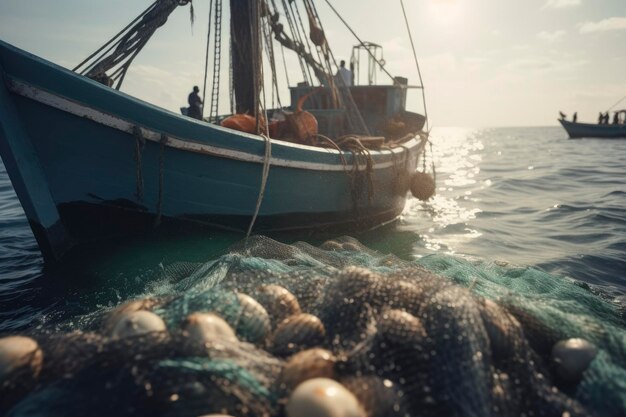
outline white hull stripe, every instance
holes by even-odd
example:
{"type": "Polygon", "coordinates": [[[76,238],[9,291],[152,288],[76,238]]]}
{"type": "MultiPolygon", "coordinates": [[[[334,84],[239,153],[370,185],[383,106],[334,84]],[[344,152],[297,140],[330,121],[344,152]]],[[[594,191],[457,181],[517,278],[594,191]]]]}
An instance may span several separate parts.
{"type": "MultiPolygon", "coordinates": [[[[133,135],[135,125],[116,116],[97,110],[86,105],[33,86],[8,76],[6,78],[8,89],[12,92],[52,107],[66,112],[133,135]]],[[[167,139],[166,146],[181,150],[247,162],[264,163],[265,156],[213,146],[179,138],[166,134],[167,139]]],[[[350,168],[344,167],[338,159],[338,164],[332,164],[298,161],[272,157],[269,163],[273,166],[322,171],[343,171],[350,168]]],[[[289,143],[272,139],[272,145],[276,144],[282,146],[301,148],[311,151],[339,154],[338,150],[289,143]]],[[[417,145],[419,141],[415,138],[407,142],[402,146],[391,150],[377,151],[371,153],[381,155],[394,153],[400,154],[417,145]]],[[[141,127],[142,134],[145,139],[155,142],[161,142],[162,133],[148,128],[141,127]]],[[[388,168],[394,165],[393,160],[383,163],[376,163],[373,169],[381,169],[388,168]]],[[[261,137],[245,134],[249,139],[264,141],[261,137]]],[[[419,145],[420,153],[426,143],[424,139],[419,145]]],[[[216,129],[225,129],[218,126],[210,126],[216,129]]]]}

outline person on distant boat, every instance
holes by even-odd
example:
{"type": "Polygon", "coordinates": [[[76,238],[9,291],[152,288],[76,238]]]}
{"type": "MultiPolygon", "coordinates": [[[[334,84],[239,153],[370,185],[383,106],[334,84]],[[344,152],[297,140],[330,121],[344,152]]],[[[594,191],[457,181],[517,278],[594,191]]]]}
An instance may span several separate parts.
{"type": "Polygon", "coordinates": [[[605,112],[604,114],[603,121],[604,124],[608,124],[609,122],[609,112],[605,112]]]}
{"type": "Polygon", "coordinates": [[[612,123],[615,124],[619,124],[619,112],[615,112],[614,115],[612,123]]]}
{"type": "Polygon", "coordinates": [[[339,86],[343,86],[348,87],[352,86],[352,71],[351,71],[345,67],[346,62],[344,61],[346,60],[341,60],[340,63],[340,67],[335,76],[339,85],[339,86]]]}
{"type": "Polygon", "coordinates": [[[604,115],[601,111],[600,113],[599,111],[598,124],[602,124],[604,120],[604,115]]]}
{"type": "Polygon", "coordinates": [[[562,120],[566,119],[566,114],[565,114],[561,111],[559,111],[560,117],[562,120]]]}
{"type": "Polygon", "coordinates": [[[577,113],[576,111],[573,115],[573,120],[572,118],[573,123],[576,123],[577,121],[577,113]]]}
{"type": "Polygon", "coordinates": [[[203,103],[198,93],[200,91],[198,86],[194,86],[193,91],[189,94],[188,99],[189,108],[188,112],[188,116],[202,121],[202,107],[203,103]]]}

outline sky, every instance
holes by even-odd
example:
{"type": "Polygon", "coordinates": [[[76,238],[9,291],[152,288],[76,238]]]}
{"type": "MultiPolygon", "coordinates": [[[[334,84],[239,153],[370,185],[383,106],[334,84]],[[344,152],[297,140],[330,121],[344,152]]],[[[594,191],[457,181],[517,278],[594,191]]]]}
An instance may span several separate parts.
{"type": "MultiPolygon", "coordinates": [[[[605,111],[626,94],[626,0],[404,0],[422,76],[430,125],[437,127],[551,126],[557,124],[558,111],[562,111],[570,117],[576,110],[579,121],[596,122],[599,111],[605,111]]],[[[151,0],[110,0],[103,2],[76,0],[1,0],[0,5],[0,39],[65,67],[72,68],[109,39],[149,5],[151,0]]],[[[160,28],[133,64],[122,87],[123,92],[176,112],[184,105],[193,84],[202,86],[209,0],[194,0],[195,22],[191,27],[189,5],[175,10],[166,25],[160,28]]],[[[392,74],[407,77],[412,85],[420,84],[399,0],[329,0],[362,40],[382,44],[386,70],[392,74]]],[[[353,46],[358,43],[323,0],[316,0],[316,5],[330,45],[337,59],[349,60],[353,46]]],[[[287,79],[293,84],[303,80],[296,58],[286,55],[287,76],[278,57],[281,102],[288,102],[287,79]]],[[[228,111],[228,61],[224,57],[220,95],[220,111],[228,111]]],[[[412,110],[423,112],[419,90],[410,90],[408,99],[412,110]]],[[[225,13],[223,27],[226,40],[229,15],[225,13]]],[[[388,77],[379,72],[377,82],[388,83],[388,77]]],[[[616,108],[626,108],[625,100],[616,108]]]]}

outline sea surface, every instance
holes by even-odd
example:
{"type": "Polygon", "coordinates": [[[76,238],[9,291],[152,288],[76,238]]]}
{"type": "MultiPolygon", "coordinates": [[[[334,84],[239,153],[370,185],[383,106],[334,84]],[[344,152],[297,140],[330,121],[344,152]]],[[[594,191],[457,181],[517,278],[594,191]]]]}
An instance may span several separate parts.
{"type": "MultiPolygon", "coordinates": [[[[439,128],[432,131],[432,159],[436,170],[437,195],[426,203],[411,198],[399,220],[376,230],[352,235],[367,246],[384,254],[394,254],[405,260],[419,259],[434,254],[457,257],[469,261],[534,268],[582,284],[607,302],[623,307],[626,302],[626,140],[606,140],[594,139],[568,140],[563,129],[555,127],[528,128],[439,128]]],[[[241,237],[233,234],[217,232],[180,236],[163,235],[113,243],[93,249],[91,256],[60,268],[46,268],[4,167],[0,164],[0,334],[12,333],[80,316],[143,293],[156,272],[175,262],[206,262],[222,253],[241,237]]],[[[298,236],[274,237],[286,243],[294,243],[298,236]]],[[[309,243],[319,245],[323,240],[309,237],[309,243]]]]}

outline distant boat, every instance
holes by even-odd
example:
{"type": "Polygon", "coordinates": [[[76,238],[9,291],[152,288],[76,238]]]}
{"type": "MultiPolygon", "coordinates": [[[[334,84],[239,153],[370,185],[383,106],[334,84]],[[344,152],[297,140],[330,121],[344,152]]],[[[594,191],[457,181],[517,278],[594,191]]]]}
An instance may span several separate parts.
{"type": "Polygon", "coordinates": [[[574,122],[563,119],[559,119],[559,121],[568,134],[570,139],[583,138],[602,138],[611,139],[626,138],[626,124],[621,123],[617,124],[595,124],[574,122]]]}
{"type": "MultiPolygon", "coordinates": [[[[429,138],[423,130],[425,116],[406,111],[407,79],[397,78],[389,85],[362,85],[334,87],[326,42],[311,1],[306,3],[313,42],[317,42],[319,63],[301,42],[289,38],[276,10],[258,9],[264,2],[245,0],[229,3],[242,9],[232,13],[232,31],[239,39],[231,40],[234,93],[240,113],[252,110],[257,130],[251,134],[221,126],[212,107],[212,123],[185,117],[134,98],[118,91],[130,63],[150,36],[176,7],[190,2],[182,0],[158,0],[110,43],[92,55],[97,59],[82,76],[0,41],[0,154],[46,261],[59,261],[70,248],[94,240],[152,229],[162,222],[206,225],[246,233],[290,230],[347,228],[360,230],[374,227],[398,218],[404,207],[412,174],[423,165],[421,160],[429,138]],[[304,108],[315,116],[320,133],[312,138],[321,142],[334,138],[333,146],[274,139],[262,134],[262,116],[283,111],[259,112],[258,66],[250,59],[263,53],[262,40],[274,37],[299,55],[304,69],[331,83],[315,88],[306,83],[291,88],[291,112],[303,96],[311,96],[304,108]],[[270,37],[249,31],[271,28],[275,33],[270,37]],[[254,43],[244,40],[246,36],[256,41],[261,50],[252,50],[254,43]],[[263,25],[250,23],[255,19],[268,19],[263,25]]],[[[214,95],[220,89],[214,78],[214,95]]],[[[215,9],[216,22],[222,11],[215,9]]]]}

